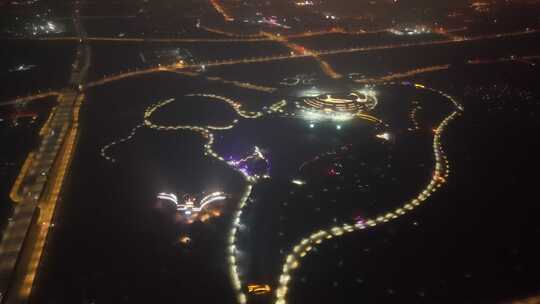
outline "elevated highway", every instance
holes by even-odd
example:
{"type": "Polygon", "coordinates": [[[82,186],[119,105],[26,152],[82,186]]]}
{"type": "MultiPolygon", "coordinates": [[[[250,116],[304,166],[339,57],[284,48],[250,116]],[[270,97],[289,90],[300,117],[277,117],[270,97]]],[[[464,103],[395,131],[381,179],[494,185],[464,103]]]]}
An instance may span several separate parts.
{"type": "MultiPolygon", "coordinates": [[[[21,303],[26,303],[29,298],[50,229],[54,227],[53,220],[54,213],[64,178],[70,163],[78,128],[78,113],[80,105],[85,96],[77,90],[84,83],[90,64],[90,49],[87,45],[79,44],[76,57],[71,74],[69,87],[59,92],[43,93],[49,95],[58,94],[57,103],[45,125],[40,132],[40,142],[37,149],[30,153],[12,189],[10,197],[16,202],[13,215],[4,231],[2,240],[0,244],[0,303],[4,304],[21,303]]],[[[86,36],[78,15],[78,7],[75,5],[73,17],[75,28],[80,37],[86,36]]]]}

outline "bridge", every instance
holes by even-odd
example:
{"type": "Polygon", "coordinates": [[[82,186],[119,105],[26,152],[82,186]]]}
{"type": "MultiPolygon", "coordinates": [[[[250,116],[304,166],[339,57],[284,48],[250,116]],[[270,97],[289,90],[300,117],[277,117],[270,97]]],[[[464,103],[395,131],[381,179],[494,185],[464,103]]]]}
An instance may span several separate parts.
{"type": "MultiPolygon", "coordinates": [[[[5,230],[0,247],[0,304],[23,303],[27,301],[33,286],[36,274],[50,228],[54,227],[53,218],[61,188],[64,178],[70,164],[78,131],[78,111],[85,96],[75,89],[84,83],[90,64],[90,49],[88,45],[79,44],[76,57],[71,74],[70,86],[62,91],[44,93],[18,99],[11,102],[22,102],[45,97],[57,95],[57,104],[46,123],[40,132],[40,142],[37,150],[29,154],[9,196],[16,202],[14,213],[5,230]]],[[[74,6],[73,20],[77,34],[83,39],[86,35],[78,14],[78,7],[74,6]]]]}

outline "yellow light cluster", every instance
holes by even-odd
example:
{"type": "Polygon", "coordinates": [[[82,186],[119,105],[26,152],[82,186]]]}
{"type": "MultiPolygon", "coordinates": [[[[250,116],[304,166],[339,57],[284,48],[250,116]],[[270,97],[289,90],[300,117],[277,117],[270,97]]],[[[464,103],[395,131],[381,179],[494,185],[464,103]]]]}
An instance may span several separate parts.
{"type": "Polygon", "coordinates": [[[30,168],[34,158],[35,153],[31,152],[30,152],[25,161],[11,189],[10,194],[9,196],[12,201],[17,203],[21,202],[23,198],[19,195],[19,192],[22,182],[26,176],[30,168]]]}
{"type": "Polygon", "coordinates": [[[49,132],[50,132],[50,124],[55,114],[57,106],[53,107],[46,121],[40,130],[39,133],[40,136],[43,136],[49,132]]]}
{"type": "Polygon", "coordinates": [[[210,1],[214,8],[218,13],[222,15],[226,22],[227,21],[234,21],[234,18],[227,13],[225,9],[219,2],[219,0],[210,0],[210,1]]]}
{"type": "MultiPolygon", "coordinates": [[[[196,64],[182,65],[182,69],[199,68],[203,65],[208,67],[215,66],[256,63],[308,57],[313,57],[317,60],[321,60],[319,56],[326,55],[341,54],[359,52],[363,52],[388,49],[403,48],[416,46],[439,45],[465,42],[516,36],[523,35],[528,35],[540,32],[540,30],[535,30],[522,31],[489,35],[483,35],[455,40],[456,39],[439,40],[423,42],[361,47],[320,51],[308,51],[302,54],[295,53],[283,55],[223,60],[196,64]]],[[[147,69],[132,71],[111,76],[105,76],[103,79],[86,84],[88,88],[101,85],[130,77],[165,71],[173,71],[178,69],[176,62],[175,64],[153,67],[147,69]]],[[[447,69],[450,65],[443,65],[417,69],[417,70],[399,74],[392,77],[384,77],[369,79],[358,80],[357,82],[377,82],[400,78],[407,77],[417,74],[447,69]]],[[[334,74],[325,69],[322,63],[324,72],[333,77],[340,74],[334,74]]],[[[290,37],[310,36],[310,33],[306,33],[299,36],[291,35],[290,37]]],[[[259,41],[265,39],[259,38],[255,38],[246,41],[259,41]]],[[[365,34],[368,32],[352,32],[352,34],[365,34]]],[[[220,41],[224,39],[214,40],[210,39],[209,41],[220,41]]],[[[163,41],[170,41],[170,39],[164,39],[163,41]]]]}

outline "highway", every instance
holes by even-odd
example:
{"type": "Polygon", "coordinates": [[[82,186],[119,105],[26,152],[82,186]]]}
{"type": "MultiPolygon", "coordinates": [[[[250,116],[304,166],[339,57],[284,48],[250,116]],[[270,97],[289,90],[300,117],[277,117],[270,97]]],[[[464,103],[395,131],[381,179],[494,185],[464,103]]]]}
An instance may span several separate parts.
{"type": "Polygon", "coordinates": [[[342,78],[342,75],[338,74],[331,66],[318,55],[318,52],[315,52],[307,48],[296,43],[291,42],[287,37],[275,35],[270,33],[264,33],[264,35],[268,37],[272,40],[278,42],[282,44],[291,50],[291,54],[304,55],[310,56],[315,59],[321,68],[322,71],[328,76],[334,79],[342,78]]]}
{"type": "MultiPolygon", "coordinates": [[[[264,31],[257,34],[244,34],[228,32],[220,29],[209,27],[201,24],[199,28],[211,33],[222,35],[229,38],[179,38],[175,37],[161,38],[118,37],[104,37],[100,36],[88,37],[71,36],[57,37],[27,37],[5,38],[0,37],[0,39],[15,40],[50,41],[96,42],[137,43],[186,43],[209,42],[219,43],[236,42],[248,42],[273,41],[273,37],[268,37],[264,31]]],[[[321,36],[339,33],[342,34],[356,36],[380,33],[391,32],[391,28],[380,29],[367,31],[363,30],[357,30],[353,31],[340,28],[334,28],[324,31],[312,31],[290,34],[282,34],[280,37],[287,39],[292,39],[321,36]]],[[[444,31],[438,31],[435,33],[445,36],[449,40],[459,40],[466,39],[466,37],[454,35],[453,33],[465,29],[461,28],[444,31]]]]}
{"type": "MultiPolygon", "coordinates": [[[[84,88],[90,88],[99,86],[124,79],[152,73],[166,72],[170,72],[182,75],[194,77],[201,76],[200,73],[184,70],[187,66],[178,65],[162,66],[146,69],[123,72],[116,75],[106,76],[102,79],[86,83],[84,88]]],[[[444,64],[432,66],[422,67],[402,72],[398,72],[378,77],[354,80],[359,83],[376,83],[385,82],[412,77],[421,74],[445,70],[450,69],[450,64],[444,64]]],[[[540,59],[540,55],[529,55],[531,56],[511,57],[504,57],[493,59],[472,59],[467,61],[466,64],[473,65],[486,64],[490,64],[502,62],[517,62],[532,65],[537,64],[531,60],[540,59]]],[[[231,84],[239,87],[271,93],[277,89],[275,88],[239,81],[224,79],[220,77],[206,76],[206,80],[231,84]]],[[[55,91],[46,93],[39,93],[25,97],[21,97],[7,102],[0,103],[0,106],[32,101],[44,98],[49,96],[60,95],[60,92],[55,91]]],[[[262,62],[266,61],[268,57],[245,59],[233,61],[220,61],[212,63],[206,63],[210,66],[262,62]]],[[[278,57],[272,57],[271,60],[280,60],[293,59],[293,57],[287,56],[280,56],[278,57]]],[[[309,55],[299,55],[294,57],[306,57],[309,55]]]]}
{"type": "MultiPolygon", "coordinates": [[[[11,196],[16,202],[14,213],[7,226],[0,247],[0,304],[23,303],[27,301],[32,289],[49,231],[54,226],[53,218],[63,181],[71,160],[78,129],[78,112],[84,97],[76,88],[84,82],[90,63],[90,50],[87,45],[79,44],[76,59],[73,65],[69,87],[59,92],[53,92],[58,95],[57,104],[40,133],[41,137],[38,148],[29,155],[21,171],[11,192],[11,196]]],[[[78,5],[74,5],[73,21],[79,37],[86,36],[78,14],[78,5]]],[[[33,98],[26,96],[26,101],[33,98]]]]}
{"type": "Polygon", "coordinates": [[[88,83],[86,87],[92,87],[102,85],[119,80],[136,76],[160,72],[173,71],[181,69],[197,69],[202,66],[209,67],[270,62],[275,61],[280,61],[317,56],[332,55],[347,53],[364,52],[393,49],[417,47],[422,46],[437,45],[460,44],[475,41],[490,40],[534,34],[540,32],[540,30],[524,31],[486,35],[464,38],[460,40],[456,40],[450,39],[446,40],[423,42],[389,45],[365,47],[320,51],[310,50],[307,52],[278,55],[277,56],[259,57],[212,61],[189,65],[175,64],[159,66],[122,73],[115,75],[105,76],[104,78],[88,83]]]}
{"type": "Polygon", "coordinates": [[[60,95],[60,92],[56,91],[49,91],[51,92],[39,93],[35,94],[24,97],[19,97],[15,99],[5,102],[0,103],[0,106],[6,106],[33,101],[35,100],[44,98],[52,96],[56,96],[60,95]]]}

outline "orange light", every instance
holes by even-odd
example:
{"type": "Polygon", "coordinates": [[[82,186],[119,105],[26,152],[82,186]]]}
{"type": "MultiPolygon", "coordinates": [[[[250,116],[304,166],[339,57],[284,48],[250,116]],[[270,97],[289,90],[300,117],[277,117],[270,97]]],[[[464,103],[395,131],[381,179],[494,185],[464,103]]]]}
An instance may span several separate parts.
{"type": "Polygon", "coordinates": [[[184,236],[180,237],[179,241],[181,244],[188,245],[191,241],[191,239],[187,236],[184,236]]]}
{"type": "Polygon", "coordinates": [[[207,214],[203,214],[200,218],[201,222],[205,222],[211,217],[207,214]]]}
{"type": "Polygon", "coordinates": [[[253,294],[258,295],[266,294],[271,292],[271,287],[267,284],[262,285],[256,284],[251,284],[249,285],[248,286],[248,292],[253,294]]]}

